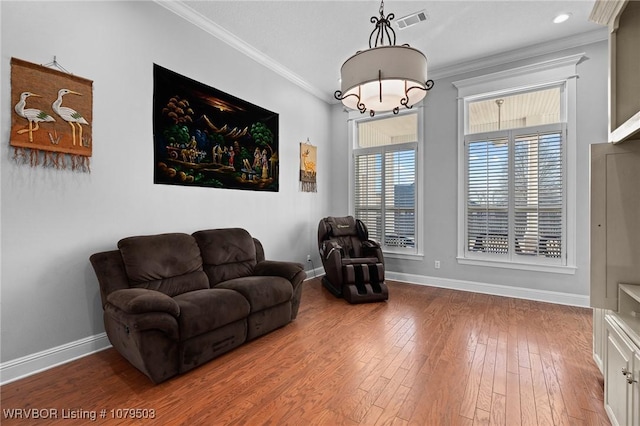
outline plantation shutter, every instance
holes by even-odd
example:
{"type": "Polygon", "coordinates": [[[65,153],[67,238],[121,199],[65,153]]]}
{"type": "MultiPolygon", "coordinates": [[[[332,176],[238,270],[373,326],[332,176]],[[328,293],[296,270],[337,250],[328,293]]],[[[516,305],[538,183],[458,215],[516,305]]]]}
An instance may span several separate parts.
{"type": "Polygon", "coordinates": [[[509,231],[509,149],[508,138],[504,137],[467,141],[467,180],[466,184],[467,220],[467,250],[473,252],[507,254],[509,247],[508,239],[509,231]]]}
{"type": "Polygon", "coordinates": [[[564,209],[565,202],[563,136],[564,132],[559,128],[540,132],[530,131],[525,133],[514,130],[490,133],[491,137],[484,138],[480,135],[468,136],[466,142],[466,253],[485,253],[502,256],[506,259],[533,257],[555,259],[561,263],[563,248],[564,209]]]}
{"type": "Polygon", "coordinates": [[[563,152],[561,131],[552,133],[515,136],[514,171],[514,242],[516,255],[560,258],[562,253],[563,203],[563,152]]]}
{"type": "Polygon", "coordinates": [[[382,153],[371,153],[369,154],[360,154],[355,156],[355,189],[354,194],[355,216],[366,224],[368,228],[370,238],[376,241],[381,241],[382,229],[382,153]]]}
{"type": "Polygon", "coordinates": [[[415,149],[408,150],[388,150],[385,154],[384,195],[385,214],[384,225],[384,245],[395,247],[415,247],[415,230],[416,226],[415,203],[416,157],[415,149]]]}
{"type": "Polygon", "coordinates": [[[416,152],[415,148],[408,149],[390,146],[373,153],[355,154],[355,189],[354,194],[355,216],[366,224],[371,238],[388,247],[415,247],[416,213],[416,152]]]}

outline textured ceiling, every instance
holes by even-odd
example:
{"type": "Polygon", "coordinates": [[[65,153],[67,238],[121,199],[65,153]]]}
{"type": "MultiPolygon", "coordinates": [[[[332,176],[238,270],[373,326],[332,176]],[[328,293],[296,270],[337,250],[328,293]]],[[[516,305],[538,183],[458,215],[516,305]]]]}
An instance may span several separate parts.
{"type": "MultiPolygon", "coordinates": [[[[539,53],[553,50],[557,40],[565,40],[564,47],[571,47],[572,40],[593,40],[606,38],[606,28],[587,20],[595,0],[549,0],[535,1],[513,0],[493,1],[489,0],[409,1],[387,0],[384,4],[385,14],[393,13],[397,40],[396,44],[408,44],[422,51],[427,56],[431,75],[446,74],[462,64],[475,64],[476,68],[491,65],[489,58],[511,52],[510,59],[522,59],[520,51],[523,47],[536,46],[539,53]],[[400,30],[395,23],[400,18],[423,9],[429,18],[418,25],[400,30]],[[573,14],[570,20],[562,24],[553,24],[552,19],[561,11],[573,14]]],[[[380,5],[379,1],[186,1],[176,2],[189,15],[197,17],[202,27],[209,23],[236,39],[259,57],[284,70],[321,98],[329,101],[339,87],[339,73],[342,63],[357,51],[368,48],[369,35],[374,28],[368,18],[378,15],[380,5]]]]}

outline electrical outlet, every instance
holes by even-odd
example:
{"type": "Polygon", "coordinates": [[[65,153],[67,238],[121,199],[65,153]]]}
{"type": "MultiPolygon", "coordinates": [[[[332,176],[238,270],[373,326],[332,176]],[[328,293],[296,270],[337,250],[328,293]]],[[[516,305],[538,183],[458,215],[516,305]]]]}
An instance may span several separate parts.
{"type": "Polygon", "coordinates": [[[439,260],[435,260],[434,265],[435,269],[439,269],[440,267],[440,262],[439,260]]]}
{"type": "Polygon", "coordinates": [[[311,255],[309,254],[307,254],[307,262],[311,262],[311,255]]]}

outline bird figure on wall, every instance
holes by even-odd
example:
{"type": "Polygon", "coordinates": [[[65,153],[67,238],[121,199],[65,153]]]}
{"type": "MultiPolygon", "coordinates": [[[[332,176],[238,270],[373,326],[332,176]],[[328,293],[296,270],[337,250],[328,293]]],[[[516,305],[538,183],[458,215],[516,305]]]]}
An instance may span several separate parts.
{"type": "Polygon", "coordinates": [[[82,145],[82,124],[87,125],[89,124],[80,113],[70,108],[62,106],[62,99],[64,95],[68,94],[83,95],[79,93],[68,89],[63,88],[59,90],[57,99],[53,102],[52,107],[56,114],[57,114],[64,120],[69,123],[72,130],[72,140],[74,147],[76,144],[76,128],[74,124],[76,122],[78,129],[78,133],[79,145],[82,145]]]}
{"type": "Polygon", "coordinates": [[[21,93],[19,102],[15,105],[14,110],[19,116],[28,120],[28,127],[17,131],[18,134],[22,134],[28,131],[29,137],[29,142],[33,142],[33,132],[39,130],[39,122],[55,122],[55,119],[47,113],[39,109],[33,108],[26,108],[26,101],[28,97],[41,97],[41,96],[31,92],[25,92],[21,93]]]}

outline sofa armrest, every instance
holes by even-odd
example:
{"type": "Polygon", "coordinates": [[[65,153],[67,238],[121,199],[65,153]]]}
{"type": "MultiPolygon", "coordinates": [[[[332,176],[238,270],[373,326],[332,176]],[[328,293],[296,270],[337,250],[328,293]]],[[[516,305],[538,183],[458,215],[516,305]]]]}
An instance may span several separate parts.
{"type": "Polygon", "coordinates": [[[264,260],[257,263],[254,269],[254,275],[261,276],[278,276],[287,279],[291,284],[293,288],[293,293],[291,301],[291,320],[293,320],[297,317],[302,293],[302,284],[307,275],[302,264],[294,262],[264,260]]]}
{"type": "Polygon", "coordinates": [[[263,276],[279,276],[292,281],[299,272],[305,270],[301,263],[281,261],[265,260],[257,263],[254,269],[254,275],[263,276]]]}
{"type": "Polygon", "coordinates": [[[107,296],[107,302],[128,314],[138,314],[156,312],[162,312],[170,314],[176,318],[180,315],[180,310],[179,306],[175,300],[162,292],[141,288],[128,288],[114,291],[107,296]]]}

